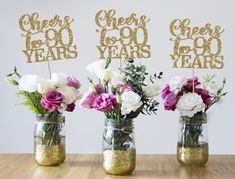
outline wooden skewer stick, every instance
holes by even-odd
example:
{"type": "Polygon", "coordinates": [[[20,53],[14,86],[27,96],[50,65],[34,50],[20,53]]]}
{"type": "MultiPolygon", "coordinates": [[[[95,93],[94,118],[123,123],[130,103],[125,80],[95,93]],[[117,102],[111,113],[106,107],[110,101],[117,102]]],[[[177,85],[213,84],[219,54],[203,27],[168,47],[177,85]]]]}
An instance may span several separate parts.
{"type": "Polygon", "coordinates": [[[50,80],[51,78],[51,72],[50,63],[48,59],[47,61],[49,74],[50,80]]]}

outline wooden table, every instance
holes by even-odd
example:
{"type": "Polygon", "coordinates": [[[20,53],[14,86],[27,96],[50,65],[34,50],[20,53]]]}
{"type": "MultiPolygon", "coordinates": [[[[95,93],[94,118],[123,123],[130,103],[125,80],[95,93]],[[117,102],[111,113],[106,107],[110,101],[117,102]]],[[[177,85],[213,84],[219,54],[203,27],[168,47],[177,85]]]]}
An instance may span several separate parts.
{"type": "Polygon", "coordinates": [[[235,155],[211,155],[208,163],[206,167],[197,168],[183,167],[178,164],[174,155],[137,155],[137,166],[135,170],[132,175],[128,176],[114,176],[106,174],[105,173],[102,168],[101,157],[100,155],[92,155],[68,154],[67,159],[65,163],[57,167],[42,167],[35,164],[33,154],[0,154],[0,179],[63,179],[61,178],[70,179],[159,179],[174,179],[178,178],[183,179],[199,178],[212,179],[222,178],[227,179],[235,179],[235,155]]]}

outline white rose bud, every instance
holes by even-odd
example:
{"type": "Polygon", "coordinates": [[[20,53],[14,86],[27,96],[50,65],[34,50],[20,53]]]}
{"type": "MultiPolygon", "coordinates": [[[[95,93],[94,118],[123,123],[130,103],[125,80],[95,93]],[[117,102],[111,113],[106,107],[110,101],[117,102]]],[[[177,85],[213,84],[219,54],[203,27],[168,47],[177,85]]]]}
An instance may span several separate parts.
{"type": "Polygon", "coordinates": [[[97,93],[97,91],[95,87],[94,86],[90,86],[89,89],[90,92],[97,93]]]}
{"type": "Polygon", "coordinates": [[[116,96],[116,100],[118,104],[121,104],[122,103],[122,99],[121,96],[116,96]]]}
{"type": "Polygon", "coordinates": [[[101,81],[105,83],[109,83],[111,80],[111,71],[108,69],[103,70],[99,71],[97,75],[100,79],[101,81]]]}

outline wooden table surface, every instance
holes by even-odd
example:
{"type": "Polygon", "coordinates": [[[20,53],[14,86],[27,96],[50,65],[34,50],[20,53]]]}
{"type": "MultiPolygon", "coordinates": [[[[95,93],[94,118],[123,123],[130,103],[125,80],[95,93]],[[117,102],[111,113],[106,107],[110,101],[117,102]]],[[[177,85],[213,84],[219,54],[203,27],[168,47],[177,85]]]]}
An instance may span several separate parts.
{"type": "Polygon", "coordinates": [[[205,167],[193,168],[180,166],[177,162],[175,155],[137,155],[137,165],[135,171],[129,176],[116,176],[105,174],[102,168],[101,155],[69,154],[68,155],[65,163],[56,167],[46,167],[38,166],[34,161],[33,154],[0,154],[0,179],[63,179],[61,178],[70,179],[159,179],[178,179],[176,178],[185,179],[197,178],[214,179],[220,178],[229,179],[235,179],[235,155],[211,155],[208,163],[205,167]]]}

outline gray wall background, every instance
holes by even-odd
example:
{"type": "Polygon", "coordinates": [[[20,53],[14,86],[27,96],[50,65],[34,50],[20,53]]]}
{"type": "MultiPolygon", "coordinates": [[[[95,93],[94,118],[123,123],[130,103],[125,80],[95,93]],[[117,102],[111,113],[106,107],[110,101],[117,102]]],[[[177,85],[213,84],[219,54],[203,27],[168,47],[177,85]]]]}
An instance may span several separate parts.
{"type": "MultiPolygon", "coordinates": [[[[235,24],[234,1],[212,0],[199,0],[195,1],[181,0],[176,1],[172,0],[157,1],[155,0],[138,0],[140,1],[128,0],[123,1],[89,0],[84,1],[78,0],[64,0],[60,1],[54,0],[49,1],[45,0],[36,1],[28,0],[19,1],[15,0],[0,0],[1,4],[0,9],[0,34],[1,38],[0,49],[1,54],[0,65],[0,97],[1,101],[0,106],[0,152],[33,152],[33,130],[35,119],[34,115],[24,107],[16,105],[14,105],[20,101],[16,95],[16,89],[8,85],[4,80],[5,76],[15,64],[23,74],[37,74],[48,78],[47,63],[42,63],[26,64],[26,58],[22,51],[26,41],[21,37],[21,33],[18,24],[19,17],[25,13],[39,12],[41,17],[49,18],[57,14],[61,16],[67,15],[74,18],[73,27],[74,38],[78,47],[79,55],[77,59],[73,60],[53,62],[51,66],[53,72],[63,72],[77,75],[82,83],[82,91],[87,90],[88,84],[86,77],[91,75],[86,71],[84,67],[98,58],[99,53],[96,47],[98,44],[99,34],[95,32],[96,27],[95,20],[95,15],[98,10],[114,8],[117,12],[117,16],[127,16],[133,12],[147,15],[151,20],[148,26],[149,39],[152,55],[151,59],[142,60],[142,63],[146,64],[151,72],[160,71],[164,71],[164,77],[163,84],[167,83],[171,77],[176,75],[187,76],[191,75],[191,70],[181,69],[176,70],[171,68],[171,59],[169,55],[172,51],[169,30],[169,23],[175,18],[190,18],[192,21],[192,25],[200,25],[210,22],[213,26],[220,25],[226,30],[222,35],[222,53],[225,57],[225,68],[221,70],[197,70],[196,74],[200,77],[206,74],[217,74],[218,79],[222,80],[225,75],[228,81],[227,89],[230,93],[222,102],[213,107],[209,112],[209,131],[210,153],[215,154],[235,154],[235,145],[233,137],[235,136],[235,119],[233,114],[235,95],[234,91],[235,87],[234,68],[235,67],[234,56],[235,24]]],[[[163,110],[162,101],[157,116],[139,116],[136,120],[135,124],[137,153],[176,153],[178,112],[167,112],[163,110]]],[[[102,135],[104,123],[104,115],[96,111],[76,108],[78,109],[73,113],[65,113],[66,119],[67,151],[70,153],[99,153],[101,150],[102,135]]]]}

